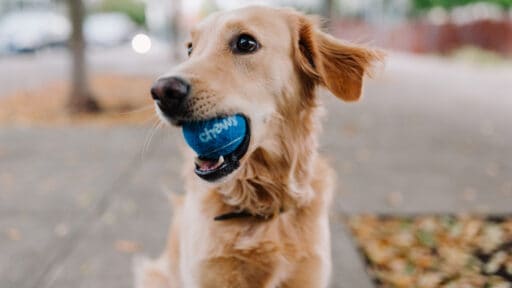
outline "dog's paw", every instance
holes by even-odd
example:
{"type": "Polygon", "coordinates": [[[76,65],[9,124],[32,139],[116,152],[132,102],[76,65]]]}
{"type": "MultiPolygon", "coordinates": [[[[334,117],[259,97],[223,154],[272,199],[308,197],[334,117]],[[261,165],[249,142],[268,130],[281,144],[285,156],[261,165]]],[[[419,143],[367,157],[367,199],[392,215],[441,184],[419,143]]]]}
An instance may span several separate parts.
{"type": "Polygon", "coordinates": [[[133,267],[135,278],[135,288],[173,288],[170,283],[168,268],[167,262],[163,259],[153,260],[143,256],[135,256],[133,263],[133,267]]]}

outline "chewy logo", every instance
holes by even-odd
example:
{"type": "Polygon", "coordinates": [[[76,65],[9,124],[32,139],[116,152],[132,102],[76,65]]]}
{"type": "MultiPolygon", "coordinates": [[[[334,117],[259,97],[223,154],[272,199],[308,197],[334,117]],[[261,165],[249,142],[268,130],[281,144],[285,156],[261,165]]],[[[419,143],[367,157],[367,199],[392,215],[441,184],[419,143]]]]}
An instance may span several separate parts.
{"type": "Polygon", "coordinates": [[[232,116],[229,116],[221,121],[216,123],[209,129],[205,126],[204,131],[199,134],[199,138],[201,142],[205,143],[211,141],[212,139],[216,139],[217,135],[221,134],[224,130],[228,130],[231,127],[239,126],[236,117],[232,116]]]}

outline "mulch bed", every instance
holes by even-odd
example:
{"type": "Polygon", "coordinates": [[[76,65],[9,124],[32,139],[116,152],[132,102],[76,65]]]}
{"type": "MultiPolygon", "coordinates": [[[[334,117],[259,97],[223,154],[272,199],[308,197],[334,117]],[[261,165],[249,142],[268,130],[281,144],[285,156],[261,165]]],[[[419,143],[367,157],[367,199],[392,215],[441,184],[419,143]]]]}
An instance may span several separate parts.
{"type": "Polygon", "coordinates": [[[374,280],[377,287],[388,288],[394,287],[421,288],[433,287],[454,288],[478,287],[491,288],[512,288],[512,216],[503,216],[489,217],[464,215],[458,216],[424,216],[402,217],[363,215],[348,218],[348,224],[366,261],[369,273],[374,280]]]}
{"type": "Polygon", "coordinates": [[[149,92],[153,79],[133,76],[111,75],[96,75],[91,78],[90,84],[91,90],[101,108],[101,112],[92,114],[82,114],[70,113],[66,106],[69,99],[69,84],[65,82],[52,83],[36,89],[20,91],[0,97],[0,126],[10,125],[33,126],[63,125],[88,123],[112,125],[123,124],[144,124],[156,119],[151,98],[149,92]]]}

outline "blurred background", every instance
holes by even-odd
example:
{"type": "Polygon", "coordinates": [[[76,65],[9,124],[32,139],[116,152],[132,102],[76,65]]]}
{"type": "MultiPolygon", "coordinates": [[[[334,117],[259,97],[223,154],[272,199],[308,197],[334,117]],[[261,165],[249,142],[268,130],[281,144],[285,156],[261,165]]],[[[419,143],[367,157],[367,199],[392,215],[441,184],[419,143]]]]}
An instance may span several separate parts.
{"type": "Polygon", "coordinates": [[[132,261],[141,255],[156,257],[164,246],[171,211],[167,201],[167,193],[182,193],[180,148],[183,144],[179,130],[160,124],[154,114],[148,89],[154,79],[185,58],[184,40],[190,28],[210,13],[253,4],[294,7],[307,13],[322,15],[326,20],[325,29],[338,38],[387,50],[386,64],[366,82],[364,99],[355,104],[341,103],[326,92],[321,96],[328,109],[322,141],[322,153],[327,154],[339,177],[332,217],[334,274],[331,287],[512,287],[512,221],[506,217],[512,210],[512,0],[291,0],[269,1],[217,0],[1,0],[0,5],[0,281],[2,287],[130,287],[133,282],[132,261]],[[449,251],[444,254],[433,248],[444,245],[436,225],[446,227],[446,214],[461,232],[456,236],[495,244],[489,252],[507,251],[495,272],[483,268],[492,255],[483,260],[475,258],[480,246],[457,240],[449,242],[449,251]],[[472,272],[457,274],[424,264],[428,252],[433,263],[447,263],[451,267],[469,267],[472,272]],[[388,229],[375,236],[364,227],[389,227],[377,224],[382,215],[397,217],[388,229]],[[396,243],[385,239],[396,226],[413,233],[396,243]],[[428,250],[420,257],[413,252],[428,250]],[[476,220],[467,215],[484,215],[476,220]],[[486,222],[491,215],[495,222],[486,222]]]}
{"type": "MultiPolygon", "coordinates": [[[[330,32],[338,37],[359,43],[363,43],[406,53],[445,56],[447,60],[458,59],[483,63],[498,63],[510,56],[512,49],[511,0],[366,0],[362,1],[348,0],[321,1],[317,0],[250,1],[154,0],[90,0],[76,1],[54,0],[3,0],[0,4],[0,45],[1,81],[0,94],[3,99],[19,91],[34,88],[40,93],[47,91],[36,89],[57,83],[64,89],[57,94],[65,94],[65,88],[69,95],[58,95],[52,92],[52,98],[62,96],[60,100],[66,102],[66,109],[47,119],[44,114],[43,123],[62,116],[64,112],[88,112],[101,110],[107,112],[119,105],[127,109],[136,103],[112,103],[100,105],[103,97],[102,86],[97,82],[112,77],[103,84],[111,84],[122,77],[159,75],[177,61],[184,58],[183,40],[192,26],[211,12],[232,9],[252,3],[280,6],[292,6],[304,11],[322,15],[330,32]]],[[[9,108],[0,115],[4,122],[18,122],[26,116],[16,114],[9,108]]],[[[142,100],[138,93],[129,88],[119,94],[136,94],[135,98],[142,100]]],[[[28,115],[23,121],[32,122],[33,115],[28,115]]],[[[17,114],[30,113],[18,110],[17,114]]],[[[44,100],[41,105],[51,105],[44,100]]],[[[42,111],[29,111],[36,114],[42,111]]]]}

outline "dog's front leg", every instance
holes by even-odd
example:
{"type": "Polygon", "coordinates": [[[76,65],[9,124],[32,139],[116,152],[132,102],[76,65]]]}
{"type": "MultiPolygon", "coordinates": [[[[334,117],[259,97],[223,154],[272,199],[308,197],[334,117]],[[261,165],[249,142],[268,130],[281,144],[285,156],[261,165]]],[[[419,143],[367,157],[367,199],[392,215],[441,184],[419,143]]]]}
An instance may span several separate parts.
{"type": "Polygon", "coordinates": [[[330,259],[324,259],[319,256],[315,256],[296,263],[296,267],[295,271],[291,274],[289,278],[284,281],[281,285],[282,288],[306,288],[313,287],[318,288],[327,287],[329,280],[331,267],[330,266],[330,259]]]}
{"type": "Polygon", "coordinates": [[[135,288],[173,288],[176,286],[172,286],[169,277],[168,264],[166,259],[163,257],[157,260],[152,260],[145,258],[140,258],[136,259],[134,268],[135,272],[135,288]]]}
{"type": "Polygon", "coordinates": [[[220,258],[210,259],[201,265],[200,288],[216,288],[220,287],[229,288],[275,288],[273,287],[269,287],[272,279],[272,274],[273,267],[269,266],[263,267],[260,265],[248,263],[246,261],[238,259],[234,257],[218,257],[220,258]]]}

